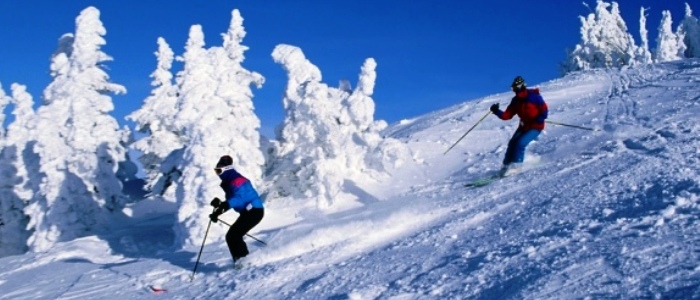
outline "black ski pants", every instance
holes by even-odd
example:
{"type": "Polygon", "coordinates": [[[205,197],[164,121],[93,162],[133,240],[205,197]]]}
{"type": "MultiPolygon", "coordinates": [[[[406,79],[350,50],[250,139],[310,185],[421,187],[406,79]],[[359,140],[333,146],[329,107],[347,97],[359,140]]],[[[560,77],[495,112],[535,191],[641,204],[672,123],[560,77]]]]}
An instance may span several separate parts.
{"type": "Polygon", "coordinates": [[[260,208],[253,208],[250,210],[241,212],[238,218],[231,226],[226,235],[226,241],[233,259],[235,261],[249,254],[247,246],[243,239],[244,235],[259,223],[262,219],[264,215],[264,209],[260,208]]]}

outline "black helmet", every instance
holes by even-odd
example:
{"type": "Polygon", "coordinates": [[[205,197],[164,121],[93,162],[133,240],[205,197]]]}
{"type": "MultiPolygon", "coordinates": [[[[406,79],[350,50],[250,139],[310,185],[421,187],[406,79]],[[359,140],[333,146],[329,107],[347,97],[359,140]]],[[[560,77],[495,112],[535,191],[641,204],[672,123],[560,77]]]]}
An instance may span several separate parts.
{"type": "Polygon", "coordinates": [[[216,166],[216,168],[221,168],[227,166],[232,165],[233,161],[232,157],[228,155],[223,155],[219,160],[216,166]]]}
{"type": "Polygon", "coordinates": [[[514,90],[519,90],[527,86],[524,80],[521,76],[516,76],[512,83],[511,88],[514,90]]]}

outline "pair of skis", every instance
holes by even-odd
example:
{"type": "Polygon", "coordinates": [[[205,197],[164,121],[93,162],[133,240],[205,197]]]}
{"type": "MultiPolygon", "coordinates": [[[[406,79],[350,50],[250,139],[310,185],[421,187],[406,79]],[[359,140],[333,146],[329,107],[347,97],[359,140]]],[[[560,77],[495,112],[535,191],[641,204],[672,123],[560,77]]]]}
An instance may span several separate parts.
{"type": "Polygon", "coordinates": [[[510,171],[503,172],[503,170],[499,171],[495,174],[492,174],[485,177],[481,178],[475,180],[464,184],[465,187],[472,187],[472,188],[485,186],[493,182],[503,178],[513,176],[519,174],[524,170],[522,168],[518,168],[510,171]]]}

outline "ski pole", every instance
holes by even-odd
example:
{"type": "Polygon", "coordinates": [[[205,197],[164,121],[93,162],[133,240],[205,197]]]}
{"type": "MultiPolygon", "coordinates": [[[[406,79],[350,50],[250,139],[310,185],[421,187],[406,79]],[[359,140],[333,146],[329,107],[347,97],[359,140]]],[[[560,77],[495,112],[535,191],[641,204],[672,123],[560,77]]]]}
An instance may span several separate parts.
{"type": "Polygon", "coordinates": [[[191,281],[193,281],[194,277],[198,264],[199,260],[200,260],[204,245],[205,245],[206,238],[212,222],[210,218],[206,231],[205,232],[205,233],[202,245],[199,252],[194,269],[193,268],[193,273],[191,277],[191,281]]]}
{"type": "MultiPolygon", "coordinates": [[[[265,246],[267,246],[267,244],[263,241],[247,233],[245,235],[259,242],[265,246]]],[[[219,219],[218,221],[230,227],[231,227],[231,225],[222,220],[219,219]]]]}
{"type": "Polygon", "coordinates": [[[455,146],[470,132],[492,112],[490,111],[485,115],[475,124],[463,135],[450,147],[443,153],[443,155],[447,153],[449,151],[455,146]]]}
{"type": "Polygon", "coordinates": [[[586,127],[574,125],[566,124],[553,121],[547,121],[549,120],[545,121],[545,122],[550,124],[564,126],[580,129],[594,131],[598,131],[598,129],[586,127]]]}

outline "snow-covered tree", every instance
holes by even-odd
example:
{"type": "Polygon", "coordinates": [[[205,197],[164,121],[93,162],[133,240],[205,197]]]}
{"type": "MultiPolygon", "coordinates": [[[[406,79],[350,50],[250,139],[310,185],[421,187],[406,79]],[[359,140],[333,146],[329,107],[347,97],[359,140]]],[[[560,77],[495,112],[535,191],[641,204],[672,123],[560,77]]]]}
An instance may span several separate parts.
{"type": "Polygon", "coordinates": [[[2,147],[2,143],[4,139],[5,135],[5,132],[4,123],[6,119],[6,115],[5,115],[4,111],[7,105],[11,102],[11,98],[7,96],[3,89],[2,90],[2,86],[0,83],[0,139],[0,147],[2,147]]]}
{"type": "Polygon", "coordinates": [[[587,17],[580,16],[582,26],[580,30],[581,36],[581,41],[569,54],[566,61],[562,64],[563,73],[579,70],[584,70],[596,68],[612,68],[636,64],[635,57],[638,50],[633,38],[629,33],[626,25],[620,14],[619,7],[616,2],[608,3],[602,0],[597,0],[597,5],[594,13],[589,14],[587,17]]]}
{"type": "Polygon", "coordinates": [[[172,186],[172,194],[165,193],[164,197],[174,197],[178,205],[178,223],[175,229],[178,245],[200,243],[204,233],[208,214],[212,212],[208,202],[214,197],[224,197],[219,186],[220,180],[213,169],[220,156],[228,154],[234,158],[233,164],[240,173],[249,178],[254,185],[261,185],[264,158],[260,146],[260,122],[253,112],[251,84],[261,88],[264,79],[260,74],[246,70],[241,65],[244,59],[243,53],[248,48],[240,44],[245,36],[242,18],[238,10],[233,10],[229,30],[223,35],[223,46],[204,49],[204,36],[199,25],[192,26],[183,59],[184,67],[176,79],[179,87],[178,110],[176,117],[178,127],[187,137],[184,148],[175,155],[165,161],[166,166],[171,166],[182,174],[172,186]]]}
{"type": "Polygon", "coordinates": [[[26,230],[27,218],[23,213],[24,204],[14,190],[17,185],[21,184],[20,178],[17,175],[17,170],[13,158],[16,158],[17,150],[14,145],[6,145],[0,152],[0,257],[22,253],[26,251],[26,243],[28,236],[28,231],[26,230]]]}
{"type": "MultiPolygon", "coordinates": [[[[9,255],[20,254],[26,251],[26,242],[29,235],[26,229],[28,219],[23,211],[25,203],[17,193],[18,188],[21,188],[26,172],[23,175],[18,168],[22,168],[22,164],[19,161],[19,154],[21,151],[21,144],[17,144],[15,140],[16,126],[13,126],[19,121],[15,120],[8,128],[6,132],[1,135],[0,144],[0,257],[9,255]]],[[[4,120],[5,116],[4,111],[5,106],[11,102],[14,104],[13,112],[16,116],[18,111],[22,111],[25,107],[22,101],[26,100],[25,94],[20,95],[20,86],[13,83],[12,88],[14,92],[13,96],[20,97],[19,102],[14,98],[8,97],[0,85],[0,118],[4,120]]]]}
{"type": "Polygon", "coordinates": [[[103,37],[106,33],[96,8],[88,7],[82,11],[76,20],[76,31],[74,35],[64,35],[59,42],[59,51],[52,57],[51,70],[53,80],[43,92],[44,103],[37,111],[37,142],[34,148],[41,160],[40,171],[44,177],[36,199],[26,207],[25,213],[31,217],[29,227],[33,232],[28,242],[33,250],[45,250],[55,242],[74,238],[96,229],[105,222],[110,213],[122,209],[124,202],[120,182],[116,176],[118,164],[126,159],[126,151],[122,144],[124,136],[115,119],[108,114],[114,109],[110,93],[125,93],[124,86],[108,82],[109,76],[100,66],[112,59],[99,48],[107,43],[103,37]]]}
{"type": "Polygon", "coordinates": [[[272,54],[274,61],[281,64],[288,74],[288,81],[283,101],[286,115],[282,125],[277,129],[279,146],[276,150],[276,160],[270,181],[275,184],[270,188],[281,196],[288,196],[301,199],[314,199],[318,208],[328,208],[334,200],[338,202],[344,179],[343,164],[339,162],[343,145],[340,130],[341,93],[348,94],[338,89],[333,89],[320,82],[322,78],[320,70],[307,59],[299,48],[288,45],[277,45],[272,54]]]}
{"type": "Polygon", "coordinates": [[[8,127],[8,141],[12,143],[15,147],[17,156],[15,160],[15,168],[22,184],[15,186],[15,192],[24,203],[29,203],[35,196],[36,191],[38,191],[41,180],[39,173],[40,158],[34,151],[34,146],[37,140],[36,121],[36,113],[33,108],[34,104],[33,98],[26,90],[26,86],[18,84],[11,85],[14,108],[12,112],[15,120],[8,127]]]}
{"type": "Polygon", "coordinates": [[[652,55],[649,49],[648,36],[648,31],[646,28],[647,15],[646,14],[646,10],[643,6],[640,10],[640,21],[639,19],[640,29],[641,44],[637,51],[637,61],[643,64],[653,63],[652,55]]]}
{"type": "Polygon", "coordinates": [[[307,59],[299,48],[289,45],[278,45],[272,53],[273,59],[288,72],[288,81],[283,101],[286,117],[277,129],[278,141],[274,154],[275,162],[270,168],[268,180],[273,185],[268,189],[275,192],[276,196],[312,200],[316,208],[323,209],[348,205],[357,198],[345,189],[348,182],[356,182],[382,175],[386,153],[401,153],[400,147],[386,151],[379,147],[386,141],[377,133],[387,125],[384,121],[378,122],[373,121],[374,103],[371,98],[376,78],[376,61],[368,58],[362,68],[357,88],[349,94],[349,84],[341,84],[341,88],[331,88],[321,82],[321,71],[307,59]]]}
{"type": "Polygon", "coordinates": [[[678,34],[684,36],[684,45],[687,47],[683,55],[687,58],[696,58],[700,57],[700,23],[697,18],[692,15],[692,10],[687,2],[685,5],[685,17],[679,26],[677,30],[678,34]]]}
{"type": "Polygon", "coordinates": [[[662,19],[658,31],[658,36],[656,41],[657,45],[657,48],[655,52],[654,58],[656,62],[661,62],[679,60],[684,58],[684,53],[686,49],[685,45],[683,41],[685,37],[684,37],[682,32],[674,33],[672,27],[672,17],[670,11],[667,10],[662,12],[662,19]]]}
{"type": "Polygon", "coordinates": [[[255,183],[259,183],[262,179],[264,160],[260,145],[260,129],[261,123],[254,111],[253,96],[251,85],[261,88],[265,78],[261,74],[243,69],[241,65],[245,58],[242,54],[249,48],[241,44],[246,33],[242,24],[243,20],[238,10],[233,10],[230,27],[227,33],[223,34],[223,47],[215,47],[210,49],[214,75],[218,80],[215,90],[215,96],[210,103],[212,111],[222,107],[226,109],[208,115],[218,120],[201,132],[208,135],[208,140],[217,141],[222,149],[215,149],[211,156],[229,150],[237,170],[243,174],[255,183]]]}
{"type": "Polygon", "coordinates": [[[410,152],[404,144],[393,138],[382,136],[380,132],[388,126],[386,122],[382,120],[374,121],[375,106],[374,101],[371,97],[373,93],[376,79],[376,70],[377,64],[374,59],[368,57],[363,65],[358,80],[358,84],[354,91],[343,101],[344,108],[343,112],[347,112],[349,119],[347,123],[354,124],[353,133],[348,136],[349,141],[353,141],[362,146],[360,154],[352,157],[361,157],[365,166],[360,162],[349,164],[362,173],[380,176],[386,175],[381,173],[390,169],[399,167],[408,160],[412,159],[410,152]]]}
{"type": "MultiPolygon", "coordinates": [[[[18,154],[26,152],[17,158],[20,162],[25,158],[32,160],[38,159],[33,152],[32,146],[36,139],[36,114],[34,110],[34,102],[33,97],[26,91],[26,86],[15,83],[11,85],[13,110],[11,111],[15,119],[8,125],[7,136],[8,143],[17,146],[18,154]]],[[[27,171],[22,169],[20,176],[24,177],[27,171]]],[[[19,166],[26,166],[26,163],[20,163],[19,166]]],[[[23,199],[29,199],[28,197],[23,199]]]]}
{"type": "Polygon", "coordinates": [[[353,93],[345,100],[344,107],[349,117],[348,122],[353,124],[357,132],[364,132],[370,130],[370,126],[374,125],[374,119],[375,105],[372,96],[376,79],[376,72],[377,62],[372,58],[367,58],[361,69],[357,87],[353,93]]]}
{"type": "Polygon", "coordinates": [[[171,70],[174,58],[174,54],[164,38],[157,38],[158,50],[155,54],[157,58],[157,66],[155,71],[151,74],[153,90],[145,100],[141,108],[127,116],[127,119],[133,120],[136,124],[136,129],[145,135],[130,146],[143,153],[139,159],[147,175],[145,189],[156,195],[162,194],[165,187],[172,182],[167,179],[171,170],[160,170],[162,163],[168,155],[183,147],[183,136],[175,124],[175,116],[177,112],[177,99],[178,95],[177,88],[174,84],[171,70]]]}

